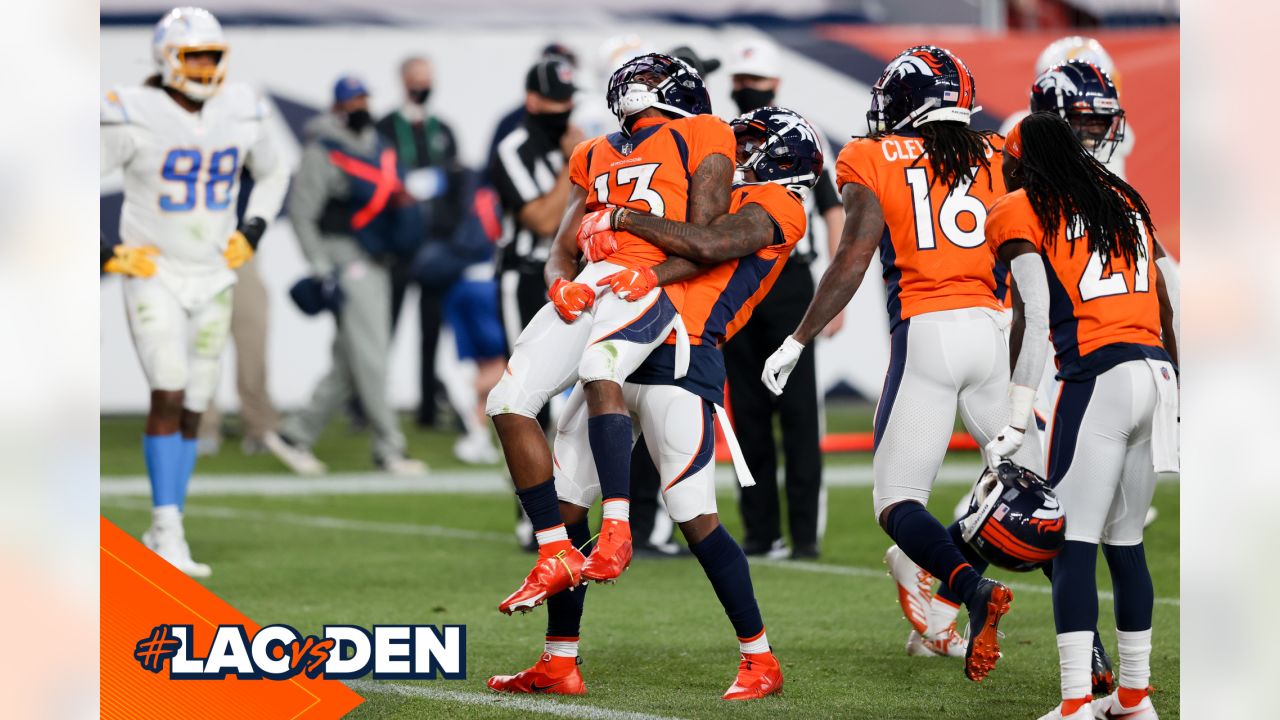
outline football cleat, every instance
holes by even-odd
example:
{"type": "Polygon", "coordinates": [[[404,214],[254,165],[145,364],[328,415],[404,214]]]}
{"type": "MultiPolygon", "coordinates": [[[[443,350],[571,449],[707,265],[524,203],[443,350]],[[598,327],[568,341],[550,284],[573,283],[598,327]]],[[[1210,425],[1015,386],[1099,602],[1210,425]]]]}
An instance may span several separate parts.
{"type": "Polygon", "coordinates": [[[600,535],[592,552],[581,569],[582,578],[597,582],[614,582],[629,567],[633,554],[632,540],[629,522],[605,518],[602,523],[600,535]]]}
{"type": "Polygon", "coordinates": [[[583,584],[582,571],[586,559],[578,549],[571,547],[551,555],[541,556],[535,566],[518,589],[506,598],[498,607],[499,611],[509,615],[516,611],[527,612],[540,605],[549,597],[567,589],[572,590],[579,585],[583,584]]]}
{"type": "Polygon", "coordinates": [[[206,578],[211,576],[211,566],[197,562],[192,558],[189,546],[180,525],[175,529],[153,524],[142,536],[143,544],[169,563],[190,577],[206,578]]]}
{"type": "Polygon", "coordinates": [[[1140,702],[1135,705],[1127,707],[1123,705],[1119,697],[1119,691],[1094,701],[1092,705],[1092,717],[1098,720],[1158,720],[1158,716],[1150,699],[1151,688],[1146,688],[1140,702]]]}
{"type": "Polygon", "coordinates": [[[1109,695],[1115,690],[1114,677],[1110,660],[1104,648],[1100,645],[1095,644],[1093,648],[1092,659],[1091,679],[1093,697],[1104,698],[1109,695]]]}
{"type": "Polygon", "coordinates": [[[904,616],[918,634],[922,636],[927,632],[927,622],[929,607],[932,600],[932,588],[933,577],[926,571],[917,566],[897,545],[893,545],[885,553],[884,562],[898,587],[898,600],[903,612],[904,616]]]}
{"type": "Polygon", "coordinates": [[[906,646],[907,655],[915,657],[964,657],[966,650],[966,639],[956,632],[953,624],[947,629],[932,636],[923,635],[914,630],[910,633],[906,646]]]}
{"type": "Polygon", "coordinates": [[[1009,612],[1013,596],[1012,591],[1002,583],[984,577],[969,606],[970,637],[965,656],[965,674],[971,681],[980,682],[991,672],[1000,656],[998,626],[1002,617],[1009,612]]]}
{"type": "Polygon", "coordinates": [[[1060,704],[1048,713],[1040,717],[1039,720],[1093,720],[1093,715],[1088,697],[1083,699],[1066,702],[1060,704]],[[1075,706],[1069,713],[1064,714],[1064,711],[1068,706],[1075,706]]]}
{"type": "Polygon", "coordinates": [[[782,692],[783,678],[779,663],[771,651],[762,653],[742,653],[737,676],[733,684],[723,695],[723,699],[732,701],[760,699],[768,695],[782,692]]]}
{"type": "Polygon", "coordinates": [[[535,666],[514,675],[499,675],[490,677],[487,683],[488,687],[497,692],[539,694],[583,695],[588,692],[578,666],[579,658],[555,656],[545,652],[535,666]]]}

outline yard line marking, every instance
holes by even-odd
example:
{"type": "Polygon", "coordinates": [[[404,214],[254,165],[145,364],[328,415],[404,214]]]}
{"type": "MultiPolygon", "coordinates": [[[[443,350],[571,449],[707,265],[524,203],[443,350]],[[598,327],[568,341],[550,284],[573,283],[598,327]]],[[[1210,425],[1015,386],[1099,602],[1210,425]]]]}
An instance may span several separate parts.
{"type": "Polygon", "coordinates": [[[588,720],[679,720],[679,718],[622,710],[616,710],[592,705],[562,703],[554,700],[520,695],[451,690],[427,686],[362,680],[347,681],[347,686],[358,692],[389,694],[464,704],[505,708],[528,712],[537,712],[571,718],[580,718],[588,720]]]}
{"type": "MultiPolygon", "coordinates": [[[[242,495],[273,496],[419,494],[500,494],[513,492],[510,480],[501,472],[494,470],[460,470],[436,472],[417,478],[394,477],[383,473],[343,473],[314,478],[305,478],[284,474],[194,475],[188,493],[192,496],[242,495]]],[[[867,487],[874,480],[871,465],[832,466],[824,470],[824,485],[828,487],[867,487]]],[[[103,497],[150,497],[150,482],[145,476],[102,477],[99,491],[103,497]]],[[[982,469],[981,464],[971,463],[946,464],[939,472],[937,485],[969,484],[975,481],[982,469]]],[[[716,484],[721,489],[736,487],[737,483],[730,466],[717,467],[716,484]]],[[[1170,481],[1164,475],[1161,482],[1170,481]]]]}
{"type": "MultiPolygon", "coordinates": [[[[195,505],[185,509],[184,514],[190,517],[210,517],[228,519],[284,522],[303,526],[330,529],[510,543],[514,540],[513,534],[466,530],[433,525],[379,521],[366,521],[335,517],[271,511],[261,511],[219,506],[195,505]]],[[[888,573],[884,568],[879,569],[790,560],[774,560],[750,558],[751,565],[793,571],[853,577],[882,577],[888,573]]],[[[107,500],[109,505],[134,510],[150,510],[149,502],[118,498],[107,500]]],[[[1051,594],[1050,586],[1008,581],[1009,587],[1020,592],[1051,594]]],[[[1180,599],[1171,597],[1155,597],[1156,604],[1180,607],[1180,599]]],[[[1107,591],[1098,591],[1099,599],[1111,602],[1114,594],[1107,591]]]]}

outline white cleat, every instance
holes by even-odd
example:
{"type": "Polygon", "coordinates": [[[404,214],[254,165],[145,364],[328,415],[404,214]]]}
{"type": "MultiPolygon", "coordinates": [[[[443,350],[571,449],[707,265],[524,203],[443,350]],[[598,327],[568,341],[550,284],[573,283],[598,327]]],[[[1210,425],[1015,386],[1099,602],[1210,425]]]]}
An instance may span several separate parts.
{"type": "Polygon", "coordinates": [[[898,600],[905,617],[918,634],[924,635],[927,631],[929,606],[932,600],[932,575],[917,566],[897,545],[893,545],[885,553],[884,562],[898,587],[898,600]]]}
{"type": "Polygon", "coordinates": [[[262,439],[263,445],[278,459],[287,467],[296,474],[304,476],[318,476],[327,473],[327,466],[313,455],[309,449],[291,443],[275,432],[267,432],[262,439]]]}
{"type": "Polygon", "coordinates": [[[379,459],[377,464],[381,470],[391,475],[404,477],[425,476],[428,472],[428,466],[419,460],[400,455],[379,459]]]}
{"type": "Polygon", "coordinates": [[[906,651],[909,657],[949,657],[964,658],[966,649],[966,639],[956,632],[953,623],[949,628],[932,636],[926,637],[913,629],[909,635],[906,645],[906,651]]]}
{"type": "Polygon", "coordinates": [[[1121,703],[1117,692],[1106,697],[1096,700],[1092,704],[1092,717],[1098,720],[1158,720],[1158,716],[1151,701],[1150,696],[1146,695],[1135,707],[1124,707],[1121,703]]]}
{"type": "Polygon", "coordinates": [[[1093,716],[1090,703],[1086,702],[1079,707],[1075,712],[1069,715],[1063,715],[1061,704],[1048,713],[1040,717],[1039,720],[1093,720],[1093,716]]]}
{"type": "Polygon", "coordinates": [[[191,577],[206,578],[211,575],[211,569],[209,565],[197,562],[192,558],[189,546],[185,538],[181,515],[175,505],[153,508],[153,525],[142,535],[143,544],[172,565],[191,577]]]}
{"type": "Polygon", "coordinates": [[[458,439],[453,446],[453,453],[458,460],[468,465],[492,465],[498,463],[500,459],[499,452],[492,442],[487,432],[483,433],[468,434],[458,439]]]}

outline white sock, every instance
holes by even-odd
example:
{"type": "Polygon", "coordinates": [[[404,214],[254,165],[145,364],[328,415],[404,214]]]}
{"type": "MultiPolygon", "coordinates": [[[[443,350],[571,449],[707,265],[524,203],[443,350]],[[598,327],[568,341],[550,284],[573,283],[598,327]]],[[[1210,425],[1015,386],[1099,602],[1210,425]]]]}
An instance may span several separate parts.
{"type": "Polygon", "coordinates": [[[766,633],[762,630],[756,638],[747,640],[739,639],[740,652],[744,654],[757,654],[769,652],[770,650],[766,633]]]}
{"type": "Polygon", "coordinates": [[[566,529],[562,523],[553,527],[535,533],[535,537],[540,547],[554,542],[563,541],[568,541],[568,537],[566,529]]]}
{"type": "Polygon", "coordinates": [[[548,638],[545,642],[545,652],[553,656],[562,657],[578,657],[578,639],[574,639],[570,640],[562,638],[554,640],[548,638]]]}
{"type": "Polygon", "coordinates": [[[959,609],[959,604],[952,604],[946,600],[935,595],[932,600],[927,615],[927,629],[926,633],[928,637],[934,637],[946,631],[955,624],[959,609]]]}
{"type": "Polygon", "coordinates": [[[1077,699],[1091,695],[1092,689],[1091,675],[1092,661],[1092,640],[1093,634],[1090,630],[1057,634],[1057,641],[1060,658],[1062,699],[1067,700],[1077,699]]]}
{"type": "Polygon", "coordinates": [[[602,509],[602,518],[606,520],[610,519],[625,522],[629,522],[629,513],[630,501],[622,498],[611,498],[603,502],[602,509]]]}
{"type": "Polygon", "coordinates": [[[1152,648],[1152,629],[1141,631],[1117,631],[1118,647],[1118,683],[1120,687],[1141,690],[1149,687],[1150,671],[1150,656],[1152,648]]]}
{"type": "Polygon", "coordinates": [[[153,526],[158,530],[176,531],[181,533],[182,529],[182,515],[178,505],[173,504],[158,506],[153,507],[153,526]]]}

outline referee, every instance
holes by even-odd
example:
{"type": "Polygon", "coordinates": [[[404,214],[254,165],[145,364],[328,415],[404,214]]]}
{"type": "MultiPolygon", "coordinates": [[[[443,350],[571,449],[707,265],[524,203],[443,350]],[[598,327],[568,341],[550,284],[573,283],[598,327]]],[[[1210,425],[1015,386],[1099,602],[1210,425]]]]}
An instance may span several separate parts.
{"type": "MultiPolygon", "coordinates": [[[[788,555],[782,539],[778,484],[778,465],[773,426],[775,412],[781,424],[792,559],[816,558],[819,554],[820,508],[822,491],[821,418],[813,345],[806,348],[791,376],[796,392],[775,398],[760,381],[766,359],[800,321],[815,293],[813,267],[821,244],[836,241],[843,221],[843,211],[828,164],[806,201],[810,228],[796,247],[765,299],[758,305],[749,321],[724,348],[734,429],[757,485],[741,489],[740,507],[746,532],[744,552],[778,558],[788,555]]],[[[773,104],[780,81],[777,48],[763,41],[750,41],[737,47],[730,62],[734,100],[742,113],[773,104]]]]}

